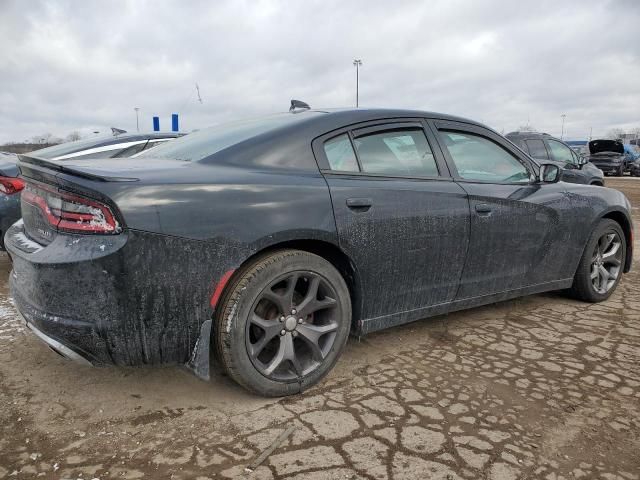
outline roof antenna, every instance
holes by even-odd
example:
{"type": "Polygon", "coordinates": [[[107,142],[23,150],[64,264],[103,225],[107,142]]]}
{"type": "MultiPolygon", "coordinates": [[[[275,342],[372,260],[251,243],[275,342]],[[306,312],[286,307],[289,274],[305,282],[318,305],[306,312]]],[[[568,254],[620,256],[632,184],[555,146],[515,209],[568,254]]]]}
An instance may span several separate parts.
{"type": "Polygon", "coordinates": [[[113,136],[117,136],[121,134],[127,133],[127,131],[125,130],[114,127],[111,127],[111,129],[113,136]]]}
{"type": "Polygon", "coordinates": [[[201,96],[199,86],[197,82],[195,85],[197,93],[198,100],[201,105],[203,102],[201,96]]]}
{"type": "Polygon", "coordinates": [[[300,113],[295,110],[297,109],[310,110],[310,106],[306,103],[302,101],[293,99],[291,101],[290,109],[289,107],[289,112],[294,113],[300,113]]]}

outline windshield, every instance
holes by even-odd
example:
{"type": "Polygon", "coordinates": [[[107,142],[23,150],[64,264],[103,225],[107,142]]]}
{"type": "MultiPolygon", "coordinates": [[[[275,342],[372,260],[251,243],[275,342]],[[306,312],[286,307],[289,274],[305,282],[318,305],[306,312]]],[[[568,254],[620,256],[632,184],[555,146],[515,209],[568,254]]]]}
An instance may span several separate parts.
{"type": "Polygon", "coordinates": [[[224,149],[253,137],[309,118],[309,114],[315,114],[319,112],[306,112],[296,114],[284,113],[214,126],[188,135],[140,154],[137,158],[147,157],[176,159],[186,161],[198,161],[210,156],[224,149]]]}

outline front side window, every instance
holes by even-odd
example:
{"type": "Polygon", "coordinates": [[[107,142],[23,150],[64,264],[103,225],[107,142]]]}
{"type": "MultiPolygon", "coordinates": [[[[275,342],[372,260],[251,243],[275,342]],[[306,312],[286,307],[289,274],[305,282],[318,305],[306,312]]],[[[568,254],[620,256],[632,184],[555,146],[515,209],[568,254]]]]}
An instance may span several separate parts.
{"type": "Polygon", "coordinates": [[[525,140],[525,144],[529,153],[533,158],[540,159],[549,159],[548,153],[545,146],[543,141],[539,139],[528,139],[530,140],[525,140]]]}
{"type": "Polygon", "coordinates": [[[439,131],[461,178],[465,179],[499,183],[529,183],[529,174],[526,168],[514,156],[501,146],[485,137],[472,133],[452,131],[439,131]]]}
{"type": "Polygon", "coordinates": [[[555,160],[569,163],[573,163],[574,159],[573,160],[572,150],[567,146],[560,142],[553,140],[548,140],[548,142],[555,160]]]}
{"type": "Polygon", "coordinates": [[[408,128],[374,133],[357,137],[354,142],[363,172],[396,176],[439,176],[436,162],[423,130],[419,128],[408,128]]]}
{"type": "Polygon", "coordinates": [[[331,170],[340,171],[351,171],[355,172],[359,171],[357,161],[351,143],[347,134],[343,134],[324,142],[324,148],[325,154],[329,163],[331,170]]]}

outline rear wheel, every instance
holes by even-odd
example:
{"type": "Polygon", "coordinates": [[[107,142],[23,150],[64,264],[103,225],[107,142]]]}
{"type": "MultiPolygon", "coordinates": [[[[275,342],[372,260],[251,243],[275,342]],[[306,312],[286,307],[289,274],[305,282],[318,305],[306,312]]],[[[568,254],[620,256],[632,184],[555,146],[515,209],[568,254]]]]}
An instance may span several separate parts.
{"type": "Polygon", "coordinates": [[[626,242],[624,234],[619,224],[611,219],[603,219],[593,231],[584,252],[574,277],[574,281],[570,291],[574,297],[589,302],[600,302],[606,300],[614,291],[621,278],[626,254],[626,242]]]}
{"type": "Polygon", "coordinates": [[[217,310],[214,339],[217,357],[231,378],[251,391],[267,396],[281,396],[295,394],[313,385],[329,372],[337,360],[347,341],[351,320],[351,306],[348,288],[340,273],[328,262],[319,256],[304,251],[282,250],[261,257],[242,269],[226,291],[217,310]]]}
{"type": "Polygon", "coordinates": [[[624,174],[624,167],[622,164],[616,171],[615,176],[620,177],[622,177],[624,174]]]}

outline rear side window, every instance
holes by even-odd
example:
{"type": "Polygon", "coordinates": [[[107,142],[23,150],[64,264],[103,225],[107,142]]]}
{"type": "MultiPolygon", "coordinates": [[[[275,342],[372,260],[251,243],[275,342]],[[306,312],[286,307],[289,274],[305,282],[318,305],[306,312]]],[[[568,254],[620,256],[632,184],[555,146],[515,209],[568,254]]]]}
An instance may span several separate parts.
{"type": "Polygon", "coordinates": [[[329,140],[324,143],[324,150],[331,169],[337,171],[352,171],[357,172],[359,170],[355,154],[352,147],[351,143],[347,134],[343,134],[330,140],[329,140]]]}
{"type": "Polygon", "coordinates": [[[529,178],[528,170],[514,156],[501,146],[485,137],[467,132],[447,131],[440,131],[443,139],[460,177],[465,179],[499,183],[529,183],[529,178]]]}
{"type": "Polygon", "coordinates": [[[540,159],[549,159],[548,153],[545,146],[543,141],[539,139],[531,139],[529,140],[525,140],[525,144],[529,153],[533,158],[540,159]]]}
{"type": "Polygon", "coordinates": [[[436,162],[423,130],[419,128],[379,132],[359,137],[354,140],[356,149],[363,171],[369,173],[385,174],[396,176],[439,176],[436,162]]]}

